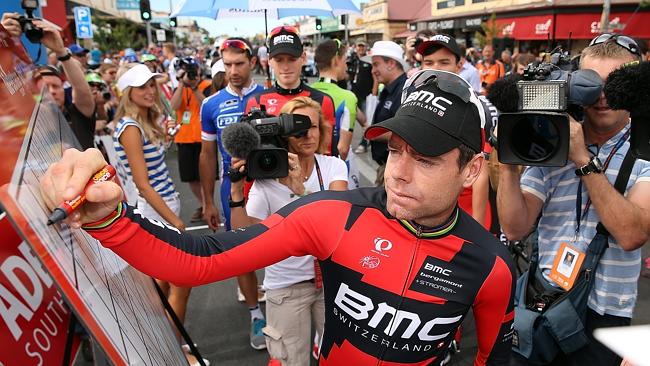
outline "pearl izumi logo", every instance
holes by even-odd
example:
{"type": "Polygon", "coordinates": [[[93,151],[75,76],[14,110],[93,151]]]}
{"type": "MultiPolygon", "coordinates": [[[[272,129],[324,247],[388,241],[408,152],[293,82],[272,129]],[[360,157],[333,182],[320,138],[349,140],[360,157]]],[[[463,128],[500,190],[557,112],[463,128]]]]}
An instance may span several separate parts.
{"type": "Polygon", "coordinates": [[[379,237],[374,239],[375,249],[376,250],[380,252],[385,251],[387,251],[391,249],[393,245],[392,244],[389,240],[380,238],[379,237]]]}
{"type": "Polygon", "coordinates": [[[277,35],[273,40],[273,44],[276,45],[283,43],[289,43],[293,44],[294,42],[294,36],[292,35],[277,35]]]}
{"type": "Polygon", "coordinates": [[[447,98],[441,96],[437,96],[432,92],[424,90],[418,90],[408,95],[408,96],[402,104],[402,107],[409,105],[416,106],[430,111],[436,114],[441,117],[443,117],[447,108],[454,104],[447,98]]]}

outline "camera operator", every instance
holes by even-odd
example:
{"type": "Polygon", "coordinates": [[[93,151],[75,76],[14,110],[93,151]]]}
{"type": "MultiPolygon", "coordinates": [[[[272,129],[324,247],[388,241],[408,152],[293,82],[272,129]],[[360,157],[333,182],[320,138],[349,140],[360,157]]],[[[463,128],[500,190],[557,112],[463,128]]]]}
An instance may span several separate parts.
{"type": "MultiPolygon", "coordinates": [[[[40,66],[34,75],[39,87],[47,87],[54,100],[63,113],[84,150],[94,146],[95,120],[95,104],[94,97],[86,80],[81,66],[78,61],[72,59],[72,55],[68,49],[64,47],[63,39],[57,30],[49,23],[36,19],[31,19],[32,24],[43,31],[42,45],[56,53],[57,58],[60,62],[66,79],[72,87],[72,102],[66,103],[63,86],[65,78],[57,68],[50,66],[40,66]]],[[[2,25],[12,36],[19,37],[22,32],[18,13],[4,13],[2,17],[2,25]]]]}
{"type": "MultiPolygon", "coordinates": [[[[584,108],[584,122],[570,121],[569,164],[560,168],[529,166],[520,177],[517,166],[501,164],[497,200],[499,219],[505,234],[509,240],[521,240],[532,230],[538,217],[539,270],[534,279],[547,292],[561,289],[552,279],[555,261],[565,252],[560,249],[569,245],[582,255],[596,234],[596,223],[601,222],[610,234],[609,244],[601,258],[595,276],[595,282],[588,299],[585,326],[589,339],[587,345],[567,355],[560,353],[555,361],[573,365],[620,365],[620,358],[593,338],[592,333],[595,328],[610,326],[625,326],[630,324],[636,297],[641,258],[640,247],[650,238],[650,163],[637,159],[627,184],[627,193],[624,197],[612,186],[630,146],[628,138],[630,127],[628,111],[609,109],[606,98],[602,93],[597,103],[584,108]]],[[[581,52],[580,69],[594,69],[604,79],[614,70],[626,63],[641,58],[637,47],[631,38],[606,33],[596,38],[581,52]]],[[[527,364],[519,355],[515,355],[521,364],[527,364]]]]}
{"type": "MultiPolygon", "coordinates": [[[[248,199],[244,208],[243,180],[231,184],[231,211],[233,228],[240,228],[258,223],[267,218],[287,204],[311,193],[326,190],[347,190],[347,169],[344,162],[337,158],[317,154],[323,117],[318,103],[307,97],[298,97],[286,103],[280,112],[301,114],[311,117],[311,127],[303,137],[288,137],[289,165],[289,176],[284,178],[255,180],[251,188],[248,199]]],[[[267,318],[266,339],[268,352],[272,358],[280,360],[284,366],[308,365],[311,351],[311,327],[313,323],[318,334],[323,334],[324,312],[324,299],[322,284],[315,274],[317,263],[311,255],[296,257],[292,257],[266,267],[264,282],[267,298],[266,312],[267,318]]],[[[245,164],[245,160],[233,159],[233,169],[239,169],[245,164]]]]}
{"type": "Polygon", "coordinates": [[[209,95],[211,84],[209,80],[203,80],[199,63],[192,57],[180,58],[176,67],[179,84],[171,97],[171,108],[176,111],[176,121],[180,124],[180,128],[174,139],[178,148],[178,164],[181,181],[188,183],[193,194],[201,205],[195,211],[191,217],[191,222],[199,222],[203,220],[203,211],[202,207],[203,199],[199,170],[199,159],[201,151],[201,129],[200,110],[203,100],[209,95]]]}

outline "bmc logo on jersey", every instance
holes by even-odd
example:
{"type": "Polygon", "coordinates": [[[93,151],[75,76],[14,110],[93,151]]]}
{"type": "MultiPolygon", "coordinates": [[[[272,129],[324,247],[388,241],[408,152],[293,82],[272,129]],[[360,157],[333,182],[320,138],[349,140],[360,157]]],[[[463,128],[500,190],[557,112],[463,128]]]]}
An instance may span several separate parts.
{"type": "Polygon", "coordinates": [[[217,117],[217,128],[222,129],[223,129],[229,125],[238,122],[241,115],[241,113],[230,113],[226,114],[222,114],[217,117]]]}
{"type": "Polygon", "coordinates": [[[452,272],[452,271],[430,263],[425,263],[424,268],[426,270],[431,271],[435,273],[441,274],[445,276],[450,276],[452,272]]]}
{"type": "Polygon", "coordinates": [[[424,90],[420,90],[409,94],[405,101],[401,104],[406,104],[410,102],[421,102],[425,103],[430,104],[442,111],[446,111],[447,107],[442,105],[441,103],[444,103],[451,107],[452,103],[450,100],[440,96],[436,97],[434,93],[424,90]]]}
{"type": "Polygon", "coordinates": [[[398,329],[403,329],[399,336],[404,339],[410,339],[415,336],[422,341],[429,342],[443,339],[448,336],[450,332],[437,333],[434,328],[438,325],[453,325],[460,324],[462,319],[462,315],[454,317],[440,317],[429,320],[422,319],[419,314],[403,310],[398,310],[385,302],[379,303],[376,307],[371,298],[364,295],[349,288],[347,284],[341,283],[335,299],[335,305],[354,319],[358,321],[367,321],[367,326],[371,328],[376,329],[385,319],[389,321],[382,323],[387,325],[383,332],[389,336],[394,336],[398,329]],[[404,328],[399,326],[409,324],[404,328]]]}

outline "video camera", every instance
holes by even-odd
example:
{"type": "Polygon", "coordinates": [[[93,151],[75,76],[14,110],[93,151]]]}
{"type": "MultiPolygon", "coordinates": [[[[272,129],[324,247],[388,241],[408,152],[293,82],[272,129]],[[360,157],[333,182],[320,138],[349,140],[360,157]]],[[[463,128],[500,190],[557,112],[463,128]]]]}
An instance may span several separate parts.
{"type": "Polygon", "coordinates": [[[38,0],[21,0],[21,6],[25,11],[25,15],[21,15],[18,19],[22,31],[30,42],[35,44],[40,43],[43,36],[43,30],[39,28],[33,24],[33,20],[40,20],[40,18],[34,18],[33,13],[38,7],[38,0]]]}
{"type": "Polygon", "coordinates": [[[184,70],[190,80],[196,80],[199,74],[200,66],[194,58],[187,56],[189,57],[178,58],[174,65],[176,71],[184,70]]]}
{"type": "MultiPolygon", "coordinates": [[[[500,163],[539,166],[563,166],[567,163],[570,137],[569,114],[578,121],[582,120],[582,107],[595,103],[599,98],[602,88],[602,80],[594,70],[575,70],[575,66],[568,54],[559,47],[551,53],[548,62],[528,64],[524,72],[523,79],[516,82],[516,88],[518,104],[515,112],[500,114],[498,122],[498,154],[500,163]]],[[[499,94],[500,90],[492,90],[488,98],[499,108],[499,103],[494,101],[490,95],[499,94]]],[[[495,99],[503,99],[507,96],[497,97],[495,99]]]]}
{"type": "MultiPolygon", "coordinates": [[[[280,178],[288,176],[289,169],[288,158],[288,137],[292,136],[297,137],[305,136],[311,126],[311,119],[307,116],[299,114],[281,114],[277,117],[268,115],[263,104],[261,109],[253,107],[249,113],[241,117],[240,122],[250,125],[260,138],[260,146],[253,149],[246,156],[247,166],[246,176],[251,179],[259,179],[280,178]]],[[[232,174],[241,174],[232,171],[228,173],[233,181],[238,180],[232,174]]],[[[226,144],[224,136],[224,145],[226,144]]]]}

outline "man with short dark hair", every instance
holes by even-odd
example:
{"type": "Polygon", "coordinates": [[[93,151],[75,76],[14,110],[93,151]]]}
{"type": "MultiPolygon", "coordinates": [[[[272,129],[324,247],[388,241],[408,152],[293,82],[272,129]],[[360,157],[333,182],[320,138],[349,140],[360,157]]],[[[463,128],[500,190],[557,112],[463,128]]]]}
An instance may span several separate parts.
{"type": "MultiPolygon", "coordinates": [[[[378,104],[375,110],[372,122],[373,125],[388,119],[394,116],[401,103],[402,88],[407,78],[405,72],[408,68],[408,65],[404,59],[404,53],[401,47],[394,42],[390,41],[376,41],[371,51],[371,55],[364,56],[361,60],[372,64],[372,72],[379,82],[384,84],[384,89],[379,93],[378,104]]],[[[375,139],[371,144],[371,151],[373,160],[379,165],[375,182],[377,186],[383,185],[385,164],[388,157],[387,139],[375,139]]]]}
{"type": "MultiPolygon", "coordinates": [[[[366,133],[368,139],[388,134],[390,153],[386,163],[385,186],[340,192],[328,191],[317,192],[293,202],[260,223],[235,231],[198,236],[187,234],[145,219],[121,200],[121,188],[112,182],[96,185],[87,191],[88,204],[68,221],[73,228],[82,228],[136,268],[156,278],[194,286],[223,279],[272,264],[292,256],[314,255],[322,268],[326,321],[318,365],[440,365],[446,356],[455,332],[471,309],[475,319],[478,345],[474,365],[507,366],[510,359],[513,317],[514,278],[511,259],[508,250],[457,206],[458,195],[477,178],[483,165],[481,125],[485,122],[484,106],[470,93],[470,86],[457,75],[426,70],[415,75],[404,102],[394,117],[370,127],[366,133]],[[420,94],[438,96],[437,102],[446,108],[433,113],[431,103],[419,98],[420,94]]],[[[106,164],[96,150],[82,153],[70,149],[61,161],[52,165],[41,181],[41,191],[49,207],[82,191],[89,177],[106,164]]],[[[268,336],[282,345],[282,336],[269,330],[268,336]]]]}
{"type": "MultiPolygon", "coordinates": [[[[199,168],[202,188],[204,193],[203,212],[203,217],[212,230],[218,230],[220,221],[219,210],[215,207],[214,198],[215,179],[217,175],[217,148],[221,157],[222,163],[222,170],[219,174],[221,179],[220,194],[220,200],[225,221],[225,230],[231,230],[231,219],[229,201],[231,186],[230,176],[227,174],[232,158],[223,146],[221,134],[228,125],[239,122],[239,119],[244,112],[246,101],[252,95],[260,92],[264,89],[252,80],[252,71],[255,67],[256,59],[247,41],[241,38],[228,38],[220,46],[220,50],[228,84],[225,88],[205,99],[201,107],[202,142],[199,160],[199,168]]],[[[264,317],[259,307],[257,280],[254,271],[238,276],[238,283],[251,316],[250,345],[255,349],[265,349],[265,339],[261,329],[265,326],[264,317]]]]}

